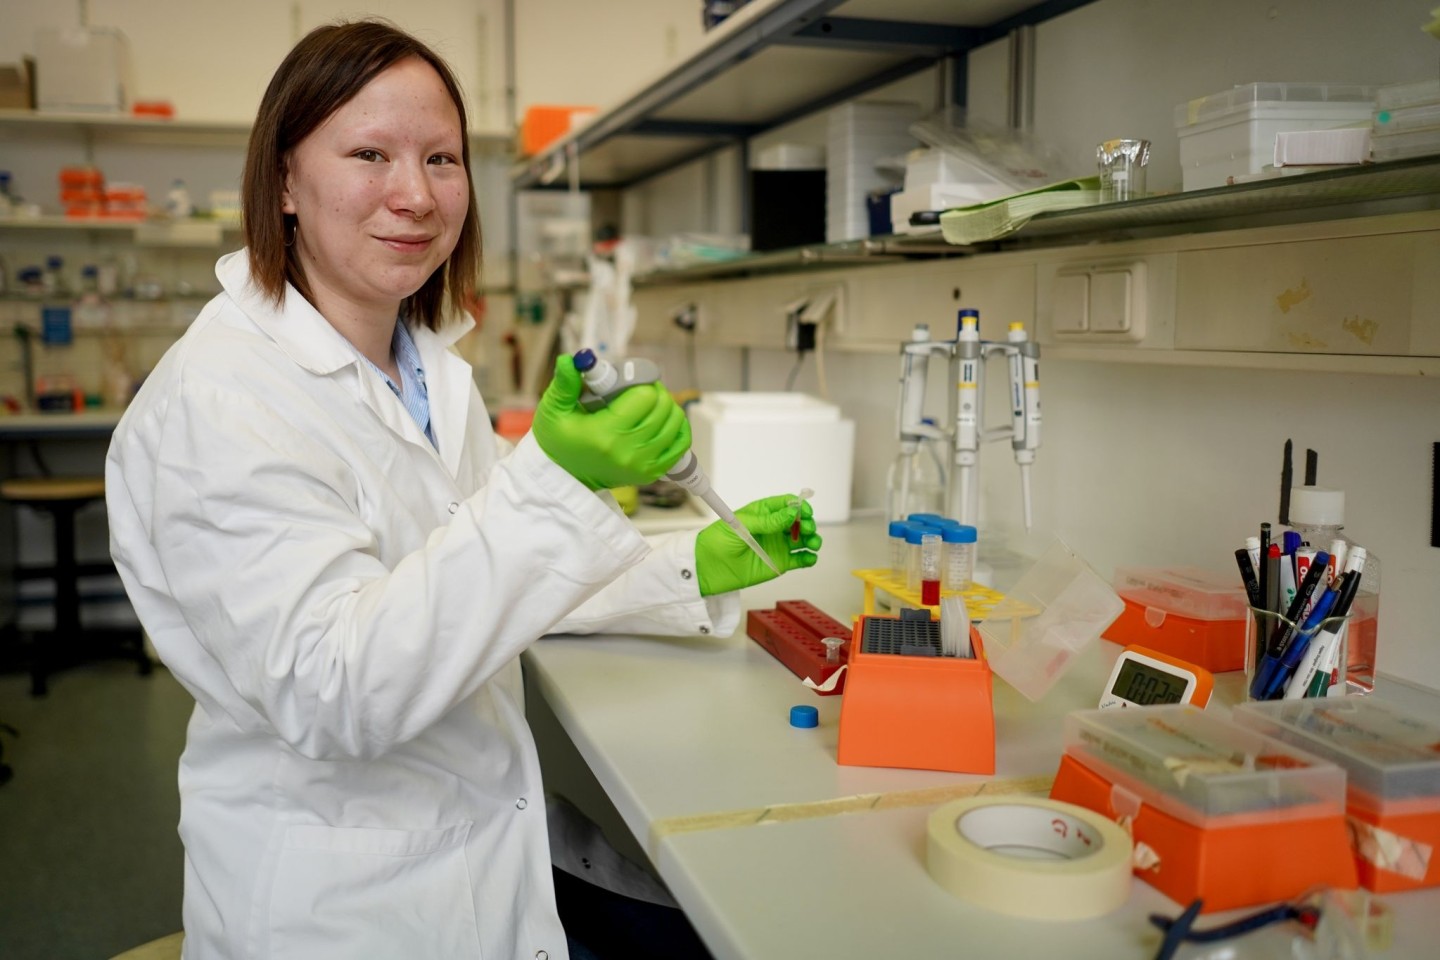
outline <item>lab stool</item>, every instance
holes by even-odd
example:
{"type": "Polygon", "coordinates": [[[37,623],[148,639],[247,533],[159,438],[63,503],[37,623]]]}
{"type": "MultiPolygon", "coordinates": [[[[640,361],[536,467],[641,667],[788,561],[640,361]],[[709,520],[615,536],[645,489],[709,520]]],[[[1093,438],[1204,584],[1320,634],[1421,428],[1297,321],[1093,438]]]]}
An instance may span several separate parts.
{"type": "Polygon", "coordinates": [[[135,659],[142,675],[151,673],[152,663],[144,648],[143,635],[139,629],[82,630],[79,612],[80,601],[78,581],[81,576],[114,575],[115,569],[111,563],[77,563],[75,548],[75,515],[81,508],[104,499],[104,479],[99,477],[40,477],[8,479],[0,483],[0,499],[52,516],[55,560],[53,565],[18,567],[12,572],[16,580],[45,579],[55,581],[54,628],[47,631],[18,631],[28,635],[30,650],[31,694],[40,697],[47,692],[47,679],[56,667],[59,653],[78,659],[86,655],[114,655],[118,652],[135,659]]]}
{"type": "Polygon", "coordinates": [[[184,937],[183,932],[178,932],[133,948],[115,956],[110,960],[179,960],[184,937]]]}

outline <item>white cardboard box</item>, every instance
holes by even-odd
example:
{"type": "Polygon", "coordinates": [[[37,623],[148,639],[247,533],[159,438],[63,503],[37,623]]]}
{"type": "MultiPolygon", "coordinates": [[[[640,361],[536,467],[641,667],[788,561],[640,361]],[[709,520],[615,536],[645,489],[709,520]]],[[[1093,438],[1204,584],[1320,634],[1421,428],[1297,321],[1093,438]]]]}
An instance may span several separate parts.
{"type": "Polygon", "coordinates": [[[854,421],[842,419],[837,406],[801,393],[706,393],[691,410],[692,448],[717,492],[733,510],[759,498],[811,488],[815,493],[810,499],[817,523],[845,522],[849,520],[854,456],[854,421]]]}

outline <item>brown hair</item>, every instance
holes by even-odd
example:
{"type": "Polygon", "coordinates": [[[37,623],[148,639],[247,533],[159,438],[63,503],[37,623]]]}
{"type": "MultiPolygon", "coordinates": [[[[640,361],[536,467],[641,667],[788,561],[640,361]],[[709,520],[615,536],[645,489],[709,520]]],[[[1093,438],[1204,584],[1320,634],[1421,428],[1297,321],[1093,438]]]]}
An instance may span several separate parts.
{"type": "Polygon", "coordinates": [[[249,142],[242,181],[242,221],[252,280],[277,305],[283,301],[286,281],[308,300],[313,300],[296,248],[285,241],[296,220],[280,210],[291,151],[381,72],[400,61],[416,56],[435,69],[459,112],[463,164],[470,186],[469,206],[455,247],[447,261],[401,304],[401,317],[434,329],[440,325],[446,294],[455,309],[473,299],[481,264],[480,223],[470,171],[470,153],[465,108],[459,87],[446,63],[426,45],[382,19],[323,25],[310,32],[290,51],[273,76],[263,96],[249,142]]]}

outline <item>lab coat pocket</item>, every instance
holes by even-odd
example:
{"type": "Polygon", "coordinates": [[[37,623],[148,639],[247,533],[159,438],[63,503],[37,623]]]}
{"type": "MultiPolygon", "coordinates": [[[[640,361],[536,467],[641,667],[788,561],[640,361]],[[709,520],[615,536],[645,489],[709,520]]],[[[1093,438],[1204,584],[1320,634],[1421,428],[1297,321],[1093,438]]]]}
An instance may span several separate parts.
{"type": "Polygon", "coordinates": [[[292,825],[285,832],[270,900],[270,957],[292,960],[352,960],[356,958],[403,958],[407,960],[473,960],[480,956],[479,937],[464,846],[472,823],[466,821],[448,828],[412,830],[292,825]]]}

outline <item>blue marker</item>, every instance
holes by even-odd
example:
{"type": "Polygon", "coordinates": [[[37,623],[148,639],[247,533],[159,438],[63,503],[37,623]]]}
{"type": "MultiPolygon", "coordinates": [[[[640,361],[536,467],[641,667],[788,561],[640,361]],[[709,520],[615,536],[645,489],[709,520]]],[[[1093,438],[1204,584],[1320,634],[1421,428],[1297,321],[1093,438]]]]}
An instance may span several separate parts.
{"type": "Polygon", "coordinates": [[[1277,699],[1303,658],[1307,648],[1321,624],[1329,614],[1337,599],[1339,593],[1333,588],[1327,588],[1309,616],[1299,630],[1266,689],[1264,699],[1277,699]]]}
{"type": "Polygon", "coordinates": [[[1287,659],[1300,628],[1305,606],[1309,603],[1327,568],[1329,555],[1321,551],[1316,557],[1300,588],[1295,595],[1274,634],[1252,680],[1250,691],[1251,698],[1255,700],[1269,699],[1283,681],[1282,663],[1287,659]]]}

